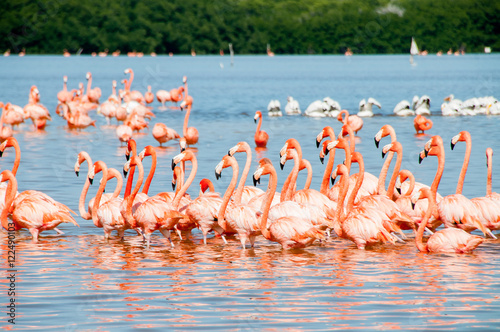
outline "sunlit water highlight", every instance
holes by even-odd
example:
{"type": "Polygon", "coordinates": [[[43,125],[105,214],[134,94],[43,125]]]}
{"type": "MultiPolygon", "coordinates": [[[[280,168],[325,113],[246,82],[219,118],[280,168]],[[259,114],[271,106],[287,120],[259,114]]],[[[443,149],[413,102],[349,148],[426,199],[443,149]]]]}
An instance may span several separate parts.
{"type": "MultiPolygon", "coordinates": [[[[174,236],[175,248],[171,250],[166,239],[156,232],[150,250],[146,250],[141,240],[130,232],[123,243],[114,238],[106,242],[101,231],[90,222],[77,218],[81,228],[61,224],[64,235],[55,237],[53,232],[43,232],[39,244],[32,244],[30,234],[24,230],[17,234],[17,315],[15,327],[7,323],[7,316],[3,314],[2,325],[5,329],[57,331],[129,330],[148,327],[160,330],[301,330],[392,329],[415,330],[489,330],[498,328],[500,263],[497,257],[499,241],[488,241],[470,255],[419,254],[411,238],[404,244],[381,246],[365,251],[357,250],[352,243],[334,238],[303,250],[286,251],[262,238],[258,239],[255,250],[243,250],[235,238],[225,246],[220,238],[210,237],[205,247],[198,229],[184,242],[174,236]]],[[[424,94],[431,96],[431,110],[438,114],[442,98],[451,93],[461,99],[491,95],[499,97],[500,55],[492,54],[455,57],[417,57],[417,66],[410,67],[407,56],[317,56],[235,57],[235,67],[230,66],[228,57],[202,57],[110,58],[33,56],[1,58],[0,100],[25,106],[30,85],[37,84],[41,94],[41,102],[51,110],[54,119],[44,132],[34,133],[27,123],[14,132],[22,148],[22,160],[18,176],[19,190],[34,189],[43,191],[76,211],[84,177],[75,177],[73,166],[79,151],[86,150],[94,160],[103,160],[111,167],[121,169],[125,160],[124,150],[102,117],[97,117],[97,127],[72,132],[54,112],[63,75],[68,75],[68,88],[75,88],[89,70],[94,77],[93,85],[102,87],[103,98],[111,93],[111,81],[124,79],[123,70],[130,66],[137,74],[132,88],[144,92],[149,84],[154,90],[178,87],[184,74],[188,76],[190,93],[195,100],[190,123],[201,132],[196,156],[200,166],[195,183],[205,176],[213,180],[217,191],[222,192],[229,183],[231,171],[224,171],[221,180],[215,181],[213,169],[230,147],[244,139],[253,146],[253,115],[256,109],[265,110],[270,99],[279,99],[284,107],[288,94],[299,100],[303,111],[311,101],[329,96],[354,113],[361,98],[375,97],[382,105],[381,115],[366,120],[356,149],[364,154],[367,171],[378,175],[383,161],[373,142],[373,136],[385,122],[393,125],[404,148],[403,168],[411,170],[419,181],[431,184],[437,165],[435,158],[428,158],[419,166],[417,154],[432,134],[441,134],[446,144],[446,169],[438,191],[445,196],[454,192],[466,145],[460,142],[452,152],[448,147],[450,138],[465,128],[471,132],[473,144],[472,156],[463,192],[468,198],[484,196],[486,179],[485,150],[488,146],[497,151],[498,117],[486,116],[451,118],[433,116],[434,128],[424,137],[415,137],[412,119],[391,117],[393,107],[401,100],[424,94]]],[[[279,150],[287,138],[296,137],[302,145],[304,157],[310,160],[314,170],[312,187],[318,188],[323,171],[313,139],[327,123],[339,132],[340,123],[333,119],[314,119],[291,116],[275,119],[264,116],[263,128],[271,137],[267,150],[254,151],[254,161],[267,156],[277,165],[279,150]]],[[[159,150],[159,164],[150,193],[170,190],[170,160],[179,150],[175,142],[159,150]]],[[[178,111],[160,111],[156,110],[150,128],[158,120],[181,132],[184,114],[178,111]]],[[[149,132],[135,136],[138,146],[158,145],[149,132]]],[[[13,151],[7,151],[0,161],[1,169],[11,168],[14,156],[13,151]]],[[[498,159],[494,156],[494,191],[499,191],[495,175],[500,171],[498,159]]],[[[2,238],[2,268],[6,268],[7,246],[2,238]]],[[[5,280],[2,284],[2,307],[8,302],[5,280]]],[[[291,166],[287,164],[284,171],[279,171],[279,187],[291,166]]],[[[195,197],[198,187],[194,185],[188,192],[195,197]]],[[[343,156],[339,153],[335,162],[342,162],[343,156]]],[[[302,186],[304,179],[301,175],[298,187],[302,186]]],[[[95,195],[96,185],[88,194],[95,195]]],[[[243,164],[243,155],[236,158],[243,164]]]]}

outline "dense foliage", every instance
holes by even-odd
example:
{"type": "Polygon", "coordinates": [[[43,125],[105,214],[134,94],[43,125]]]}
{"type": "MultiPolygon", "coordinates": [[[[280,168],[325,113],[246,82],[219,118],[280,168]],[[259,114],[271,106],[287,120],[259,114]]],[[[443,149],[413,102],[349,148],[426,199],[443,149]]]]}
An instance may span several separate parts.
{"type": "Polygon", "coordinates": [[[121,49],[122,53],[134,50],[145,52],[169,53],[189,53],[193,48],[199,54],[213,54],[228,49],[228,43],[232,43],[237,54],[264,53],[268,43],[276,54],[320,54],[343,53],[348,47],[355,53],[405,53],[409,51],[411,37],[415,37],[420,48],[431,52],[463,49],[468,52],[482,52],[486,45],[496,51],[500,50],[500,0],[494,0],[295,0],[109,0],[6,0],[0,7],[0,49],[16,52],[25,47],[28,53],[60,54],[64,48],[73,53],[81,48],[85,54],[97,51],[121,49]]]}

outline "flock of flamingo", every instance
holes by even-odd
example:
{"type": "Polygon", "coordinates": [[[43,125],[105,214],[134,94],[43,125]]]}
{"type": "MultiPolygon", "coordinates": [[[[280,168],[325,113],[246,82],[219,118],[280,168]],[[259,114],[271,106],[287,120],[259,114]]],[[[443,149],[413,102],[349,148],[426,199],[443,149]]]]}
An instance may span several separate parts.
{"type": "MultiPolygon", "coordinates": [[[[183,77],[183,85],[176,89],[157,91],[156,96],[163,110],[166,102],[181,103],[180,109],[186,109],[182,135],[158,122],[151,132],[160,145],[173,139],[179,139],[181,150],[171,161],[173,192],[163,192],[150,196],[149,190],[158,162],[155,148],[149,145],[139,152],[131,133],[148,127],[147,119],[155,116],[147,105],[155,99],[150,87],[146,94],[130,89],[135,75],[131,69],[125,69],[128,79],[123,80],[124,89],[116,93],[116,80],[112,83],[113,93],[105,102],[100,103],[101,89],[92,87],[92,74],[87,72],[87,90],[81,82],[79,89],[68,90],[65,76],[63,90],[59,92],[56,113],[66,119],[69,127],[81,129],[96,123],[87,114],[93,109],[110,120],[124,121],[116,130],[120,140],[126,144],[126,161],[122,171],[127,180],[123,197],[121,193],[124,180],[119,170],[108,168],[102,160],[94,162],[85,150],[78,154],[74,169],[78,177],[81,164],[87,161],[88,171],[78,203],[80,216],[104,231],[105,239],[109,239],[113,231],[117,231],[119,239],[124,240],[126,230],[133,230],[142,237],[149,248],[152,234],[157,230],[167,238],[173,248],[172,230],[180,240],[196,227],[202,232],[205,245],[209,233],[214,232],[227,243],[226,237],[237,236],[244,250],[248,243],[253,248],[257,235],[278,243],[284,248],[298,248],[321,243],[332,235],[351,241],[360,249],[408,240],[406,231],[413,231],[418,251],[469,253],[486,240],[469,232],[479,229],[486,236],[497,239],[491,230],[500,229],[500,195],[491,191],[492,149],[486,150],[488,172],[486,196],[469,200],[461,194],[471,152],[471,136],[466,130],[451,139],[452,148],[459,142],[466,142],[466,152],[455,194],[443,197],[437,191],[444,170],[445,150],[441,136],[433,136],[420,154],[420,162],[429,156],[437,156],[438,168],[431,186],[416,182],[410,171],[401,169],[403,146],[397,141],[395,130],[389,125],[384,125],[374,137],[377,149],[382,138],[389,136],[392,141],[382,148],[384,164],[378,177],[365,171],[363,157],[356,149],[355,135],[362,127],[362,118],[343,109],[338,112],[337,119],[343,124],[337,137],[332,127],[327,126],[315,137],[321,162],[327,159],[320,188],[311,188],[312,170],[311,163],[302,157],[302,148],[296,139],[288,139],[280,151],[280,165],[282,169],[288,160],[293,160],[293,167],[279,193],[277,173],[273,164],[268,158],[261,159],[253,174],[254,185],[269,175],[267,191],[245,184],[251,168],[252,150],[249,144],[243,141],[232,147],[215,167],[215,178],[219,179],[225,168],[232,168],[232,177],[225,193],[216,193],[210,179],[201,179],[199,197],[193,198],[186,193],[195,178],[198,166],[195,151],[188,147],[199,142],[197,128],[187,126],[193,99],[188,93],[187,78],[183,77]],[[102,173],[96,196],[85,206],[88,191],[98,173],[102,173]],[[298,173],[305,168],[308,174],[305,188],[297,190],[298,173]],[[238,182],[239,168],[235,153],[246,153],[245,165],[238,182]],[[108,182],[115,177],[117,183],[113,193],[104,193],[108,182]],[[147,178],[142,162],[145,157],[151,157],[152,163],[147,178]],[[335,165],[336,150],[344,150],[345,162],[335,165]],[[385,183],[394,155],[396,159],[387,189],[385,183]],[[185,162],[191,162],[190,174],[185,176],[185,162]],[[351,172],[352,163],[358,164],[358,173],[351,172]],[[424,240],[426,232],[430,238],[424,240]]],[[[64,234],[56,227],[62,223],[71,223],[78,226],[71,209],[40,191],[28,190],[19,193],[16,177],[21,158],[21,149],[8,124],[14,127],[30,117],[36,129],[43,129],[51,117],[49,111],[41,104],[39,90],[34,85],[30,92],[28,105],[23,108],[10,104],[2,105],[0,158],[10,146],[16,151],[13,169],[1,171],[0,202],[2,228],[9,229],[9,217],[16,230],[28,229],[36,243],[41,232],[51,230],[64,234]]],[[[254,119],[257,124],[254,141],[256,147],[266,148],[269,135],[262,129],[262,112],[256,111],[254,119]]],[[[432,123],[418,114],[414,122],[417,132],[429,129],[432,123]]],[[[368,104],[378,104],[370,97],[368,104]]]]}
{"type": "MultiPolygon", "coordinates": [[[[438,158],[438,168],[431,186],[416,182],[410,171],[401,169],[403,146],[397,141],[395,130],[389,125],[384,125],[374,136],[377,149],[383,137],[390,136],[390,142],[381,149],[385,162],[378,177],[365,171],[362,154],[355,150],[355,130],[351,125],[347,110],[338,115],[342,124],[341,131],[337,137],[332,127],[326,126],[315,136],[321,163],[327,160],[320,188],[311,189],[312,168],[310,162],[303,158],[300,144],[294,139],[288,139],[280,151],[280,165],[282,169],[288,160],[293,160],[293,167],[279,193],[277,189],[277,173],[273,164],[268,158],[261,159],[253,174],[254,185],[269,175],[267,191],[245,184],[252,163],[252,150],[249,144],[243,141],[232,147],[215,167],[215,178],[219,179],[225,168],[232,168],[231,180],[225,193],[216,193],[210,179],[201,179],[199,197],[193,198],[186,193],[194,180],[198,167],[195,152],[188,146],[197,143],[198,132],[185,121],[180,153],[171,160],[173,192],[162,192],[150,196],[149,189],[155,173],[157,162],[156,149],[149,145],[139,152],[133,139],[126,140],[126,161],[122,171],[127,180],[123,197],[120,196],[124,180],[118,170],[109,167],[101,160],[93,162],[89,154],[83,151],[78,154],[74,169],[78,177],[81,163],[88,162],[88,171],[79,200],[79,213],[84,220],[92,220],[95,226],[103,229],[105,238],[109,239],[113,231],[117,231],[119,239],[124,240],[126,230],[133,230],[142,237],[149,248],[152,234],[157,230],[168,239],[173,248],[172,230],[180,240],[196,227],[202,232],[205,245],[209,233],[214,232],[226,242],[236,236],[245,250],[248,242],[252,248],[258,235],[280,244],[285,249],[319,245],[329,237],[334,236],[351,241],[360,249],[409,240],[405,230],[413,231],[417,250],[424,252],[445,252],[468,253],[485,241],[484,237],[469,234],[478,228],[485,235],[497,239],[491,230],[500,229],[500,195],[491,191],[492,149],[487,148],[487,195],[469,200],[461,194],[471,152],[471,136],[466,130],[451,138],[451,149],[459,142],[466,142],[466,152],[455,194],[443,197],[437,191],[444,170],[445,152],[442,138],[436,135],[429,140],[420,154],[420,162],[431,155],[438,158]],[[98,173],[102,173],[97,192],[85,208],[86,196],[98,173]],[[309,174],[304,188],[297,190],[297,176],[305,168],[309,174]],[[239,167],[234,155],[245,152],[246,156],[245,166],[238,182],[239,167]],[[151,167],[146,178],[142,162],[145,157],[152,157],[151,167]],[[345,162],[335,165],[336,150],[344,150],[345,162]],[[104,193],[108,182],[116,177],[116,185],[113,193],[104,193]],[[387,189],[385,183],[394,155],[396,159],[387,189]],[[185,175],[185,162],[191,162],[190,175],[185,175]],[[357,162],[359,171],[353,175],[350,166],[357,162]],[[430,238],[424,240],[426,232],[430,238]]],[[[19,193],[16,173],[20,165],[21,153],[17,139],[8,136],[0,146],[0,158],[10,146],[16,151],[13,169],[1,172],[0,202],[2,227],[9,229],[9,217],[16,230],[28,229],[36,243],[41,232],[51,230],[63,233],[56,227],[61,223],[71,223],[78,226],[71,209],[40,191],[29,190],[19,193]]],[[[61,99],[57,109],[69,120],[82,115],[81,109],[94,101],[89,83],[85,102],[81,98],[78,106],[72,106],[73,100],[61,99]]],[[[254,139],[256,147],[265,147],[269,136],[261,130],[262,113],[257,110],[254,119],[258,123],[254,139]]],[[[185,84],[182,107],[191,107],[192,101],[185,84]]],[[[119,97],[133,96],[129,83],[119,97]]],[[[102,114],[104,103],[99,106],[102,114]]],[[[130,113],[139,116],[135,110],[130,113]]]]}
{"type": "MultiPolygon", "coordinates": [[[[138,132],[148,127],[148,120],[156,116],[149,105],[154,101],[155,96],[151,91],[151,86],[148,86],[148,91],[143,94],[139,91],[131,89],[134,76],[133,70],[129,68],[123,71],[131,76],[121,81],[124,87],[117,92],[117,80],[112,80],[112,92],[105,102],[99,102],[102,95],[100,87],[92,87],[92,75],[89,71],[86,75],[87,83],[86,91],[84,84],[80,82],[78,88],[69,90],[67,86],[67,76],[63,76],[63,89],[57,93],[58,103],[55,112],[66,120],[69,128],[78,130],[91,126],[95,126],[96,121],[90,117],[89,112],[93,110],[105,117],[108,125],[114,118],[119,124],[116,129],[116,135],[121,142],[125,143],[132,138],[134,132],[138,132]]],[[[163,105],[157,109],[162,110],[167,110],[166,102],[172,102],[173,106],[167,108],[186,110],[182,137],[174,130],[159,122],[152,128],[152,136],[161,144],[173,139],[179,139],[184,146],[188,144],[196,144],[198,140],[198,132],[196,128],[187,126],[191,110],[193,99],[188,93],[187,78],[183,76],[183,85],[168,91],[163,89],[156,92],[156,99],[163,105]],[[180,108],[176,105],[181,102],[180,108]]],[[[9,103],[5,104],[1,101],[2,114],[0,118],[0,139],[4,140],[13,135],[13,128],[31,117],[36,130],[42,130],[46,128],[47,120],[52,121],[49,110],[40,101],[40,92],[36,86],[31,86],[28,105],[22,107],[9,103]]]]}

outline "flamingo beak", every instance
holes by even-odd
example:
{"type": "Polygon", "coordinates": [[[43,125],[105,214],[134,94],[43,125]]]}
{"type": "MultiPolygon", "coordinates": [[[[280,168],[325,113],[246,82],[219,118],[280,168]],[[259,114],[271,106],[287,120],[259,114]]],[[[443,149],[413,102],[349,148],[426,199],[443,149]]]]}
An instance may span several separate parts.
{"type": "Polygon", "coordinates": [[[321,142],[316,139],[315,143],[316,141],[316,147],[319,148],[320,144],[320,143],[321,142]]]}
{"type": "MultiPolygon", "coordinates": [[[[219,180],[221,177],[221,173],[220,173],[216,171],[215,170],[215,174],[216,180],[219,180]]],[[[255,180],[254,181],[255,183],[255,180]]]]}
{"type": "Polygon", "coordinates": [[[92,186],[93,182],[93,178],[88,177],[89,182],[92,186]]]}
{"type": "Polygon", "coordinates": [[[386,154],[386,152],[382,151],[382,159],[384,159],[386,154]]]}
{"type": "Polygon", "coordinates": [[[171,166],[172,172],[174,169],[176,164],[173,158],[171,162],[171,166]]]}
{"type": "Polygon", "coordinates": [[[284,164],[280,162],[280,169],[283,170],[284,168],[284,164]]]}
{"type": "Polygon", "coordinates": [[[401,195],[401,188],[400,187],[396,187],[396,189],[399,195],[401,195]]]}
{"type": "Polygon", "coordinates": [[[453,144],[453,140],[450,144],[451,148],[451,150],[454,150],[455,144],[454,142],[453,144]]]}
{"type": "Polygon", "coordinates": [[[257,184],[260,184],[260,178],[258,179],[255,178],[255,174],[253,177],[253,183],[255,187],[257,184]]]}
{"type": "Polygon", "coordinates": [[[79,171],[75,171],[76,176],[79,177],[79,171]]]}
{"type": "Polygon", "coordinates": [[[417,205],[413,202],[411,202],[412,210],[416,209],[415,208],[415,205],[417,205]]]}
{"type": "Polygon", "coordinates": [[[334,185],[336,180],[336,178],[331,177],[331,184],[334,185]]]}
{"type": "Polygon", "coordinates": [[[124,169],[123,168],[123,172],[125,179],[127,176],[128,172],[124,169]]]}
{"type": "Polygon", "coordinates": [[[376,139],[378,138],[374,138],[374,140],[376,148],[379,148],[379,144],[380,142],[376,139]]]}
{"type": "Polygon", "coordinates": [[[172,180],[172,190],[175,191],[176,183],[175,184],[172,180]]]}
{"type": "Polygon", "coordinates": [[[419,163],[420,165],[423,159],[420,153],[419,156],[419,163]]]}
{"type": "Polygon", "coordinates": [[[321,157],[319,157],[321,164],[324,164],[324,157],[319,156],[321,157]]]}

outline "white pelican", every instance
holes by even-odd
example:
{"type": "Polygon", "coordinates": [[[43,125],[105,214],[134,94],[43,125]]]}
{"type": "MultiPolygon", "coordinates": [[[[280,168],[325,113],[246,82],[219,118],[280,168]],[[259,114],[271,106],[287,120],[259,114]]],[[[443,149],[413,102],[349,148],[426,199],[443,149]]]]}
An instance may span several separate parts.
{"type": "Polygon", "coordinates": [[[305,116],[314,117],[326,117],[327,115],[326,111],[324,110],[329,108],[328,105],[325,105],[325,102],[320,100],[316,100],[311,103],[307,108],[304,113],[305,116]]]}
{"type": "Polygon", "coordinates": [[[285,107],[285,110],[286,114],[290,115],[294,115],[301,114],[300,106],[299,105],[298,101],[293,98],[294,97],[289,96],[287,99],[287,103],[285,107]]]}
{"type": "Polygon", "coordinates": [[[420,97],[416,105],[415,114],[420,115],[429,115],[431,114],[430,109],[430,97],[426,95],[424,95],[420,97]]]}
{"type": "Polygon", "coordinates": [[[332,99],[329,97],[325,97],[323,100],[323,109],[327,116],[336,118],[340,112],[341,110],[340,104],[336,101],[332,99]]]}
{"type": "Polygon", "coordinates": [[[415,115],[415,111],[410,108],[410,103],[406,100],[402,100],[396,105],[393,111],[394,114],[398,116],[411,116],[415,115]]]}
{"type": "Polygon", "coordinates": [[[413,99],[412,100],[412,109],[415,110],[416,110],[418,101],[419,101],[419,99],[418,95],[414,95],[413,99]]]}
{"type": "Polygon", "coordinates": [[[360,117],[372,117],[373,113],[372,106],[375,105],[380,108],[381,108],[381,106],[379,102],[373,98],[369,97],[367,102],[364,98],[361,100],[359,104],[359,110],[357,114],[360,117]]]}
{"type": "Polygon", "coordinates": [[[281,105],[279,101],[280,100],[271,100],[269,104],[268,105],[268,116],[273,117],[275,117],[282,116],[281,105]]]}

